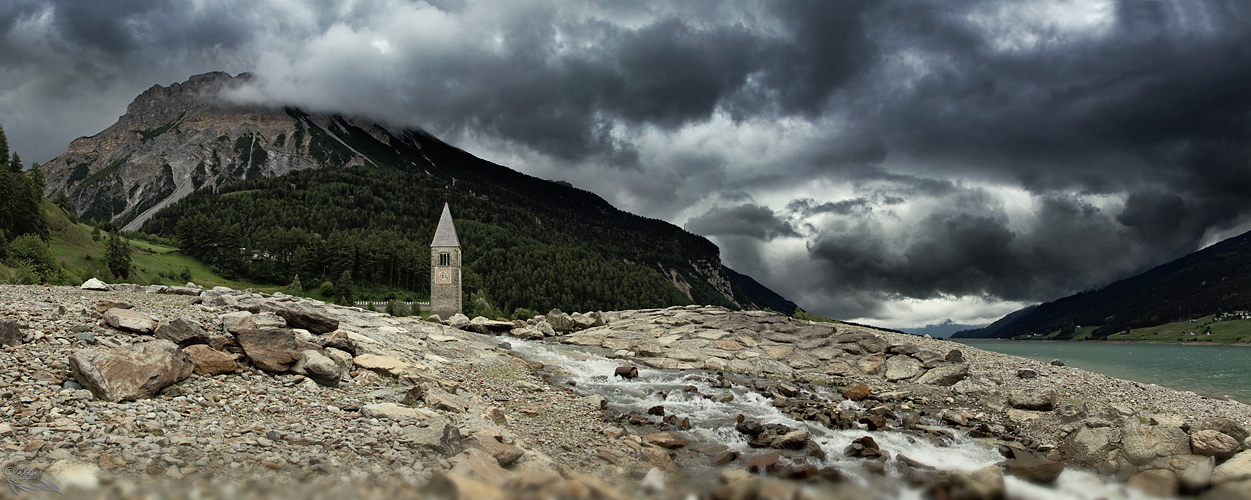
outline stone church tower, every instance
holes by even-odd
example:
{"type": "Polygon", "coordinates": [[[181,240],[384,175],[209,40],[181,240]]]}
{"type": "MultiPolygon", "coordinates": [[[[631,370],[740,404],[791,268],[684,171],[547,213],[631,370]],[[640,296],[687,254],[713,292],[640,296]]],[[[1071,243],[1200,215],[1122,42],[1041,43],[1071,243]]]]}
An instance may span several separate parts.
{"type": "Polygon", "coordinates": [[[446,319],[455,314],[462,312],[461,265],[461,250],[448,205],[445,203],[431,246],[431,279],[431,313],[446,319]]]}

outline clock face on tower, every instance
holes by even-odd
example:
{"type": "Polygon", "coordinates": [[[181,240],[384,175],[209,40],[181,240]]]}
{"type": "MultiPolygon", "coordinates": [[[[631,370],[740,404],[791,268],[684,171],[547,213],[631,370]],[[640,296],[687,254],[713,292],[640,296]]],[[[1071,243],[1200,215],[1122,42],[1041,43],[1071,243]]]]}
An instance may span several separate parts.
{"type": "Polygon", "coordinates": [[[435,284],[452,284],[452,280],[451,273],[449,269],[437,269],[435,276],[435,284]]]}

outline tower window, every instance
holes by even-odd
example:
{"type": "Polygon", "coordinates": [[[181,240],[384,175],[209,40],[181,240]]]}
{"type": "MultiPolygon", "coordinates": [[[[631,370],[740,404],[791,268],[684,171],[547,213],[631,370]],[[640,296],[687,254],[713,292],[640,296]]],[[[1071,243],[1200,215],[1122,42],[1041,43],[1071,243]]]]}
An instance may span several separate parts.
{"type": "Polygon", "coordinates": [[[441,253],[440,256],[440,265],[441,265],[445,266],[450,265],[450,254],[446,253],[441,253]]]}

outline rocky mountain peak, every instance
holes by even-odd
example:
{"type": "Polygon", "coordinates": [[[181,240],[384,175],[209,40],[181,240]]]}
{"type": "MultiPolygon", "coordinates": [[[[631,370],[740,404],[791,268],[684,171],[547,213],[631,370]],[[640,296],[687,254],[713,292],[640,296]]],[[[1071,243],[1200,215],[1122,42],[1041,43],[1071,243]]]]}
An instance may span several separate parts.
{"type": "Polygon", "coordinates": [[[43,165],[49,197],[62,190],[72,199],[79,218],[111,221],[129,230],[137,229],[157,210],[201,188],[214,188],[231,182],[259,176],[275,176],[302,169],[367,164],[370,159],[346,146],[340,136],[348,122],[384,143],[392,138],[385,127],[366,120],[347,120],[325,115],[310,115],[293,109],[235,104],[220,98],[221,91],[242,85],[255,78],[250,72],[233,76],[224,72],[209,72],[167,86],[155,85],[138,96],[114,125],[93,136],[75,139],[65,154],[43,165]]]}

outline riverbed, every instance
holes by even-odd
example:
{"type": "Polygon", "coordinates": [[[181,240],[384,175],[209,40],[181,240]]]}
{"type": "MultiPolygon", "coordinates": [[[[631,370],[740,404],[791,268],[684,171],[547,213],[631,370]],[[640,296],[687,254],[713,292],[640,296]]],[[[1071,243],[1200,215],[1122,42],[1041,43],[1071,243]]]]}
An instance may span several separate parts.
{"type": "Polygon", "coordinates": [[[953,339],[972,347],[1047,362],[1058,358],[1067,365],[1119,378],[1158,385],[1220,399],[1228,399],[1251,404],[1251,357],[1251,348],[1230,346],[1087,342],[1024,341],[953,339]]]}

